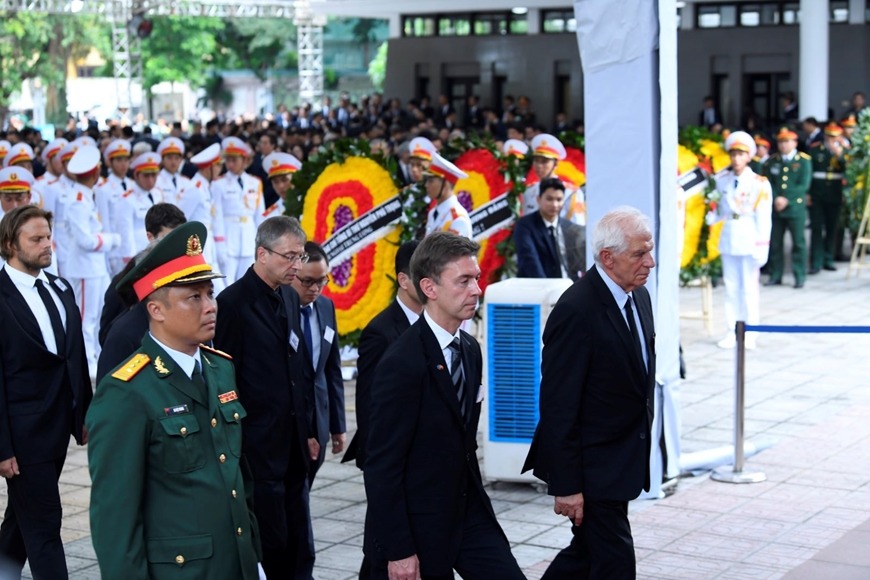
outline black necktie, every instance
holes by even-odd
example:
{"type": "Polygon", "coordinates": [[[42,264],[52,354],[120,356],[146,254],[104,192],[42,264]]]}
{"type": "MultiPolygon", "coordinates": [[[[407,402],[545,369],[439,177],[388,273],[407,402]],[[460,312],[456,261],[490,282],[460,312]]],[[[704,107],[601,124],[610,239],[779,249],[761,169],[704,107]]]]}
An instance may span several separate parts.
{"type": "Polygon", "coordinates": [[[36,279],[36,285],[37,291],[47,310],[51,324],[56,343],[57,354],[62,355],[65,351],[65,333],[59,311],[54,301],[44,283],[41,279],[36,279]]]}
{"type": "Polygon", "coordinates": [[[202,372],[201,363],[196,359],[195,364],[191,378],[192,382],[196,385],[202,395],[204,400],[208,399],[206,383],[202,372]]]}
{"type": "Polygon", "coordinates": [[[640,337],[634,315],[632,305],[632,297],[630,294],[626,300],[625,307],[626,315],[635,351],[638,358],[644,371],[646,372],[646,366],[644,362],[641,346],[640,337]]]}
{"type": "Polygon", "coordinates": [[[242,190],[244,193],[244,188],[243,181],[241,176],[238,176],[237,181],[239,185],[239,186],[242,190]]]}
{"type": "Polygon", "coordinates": [[[149,191],[147,194],[148,198],[153,206],[154,203],[154,199],[152,193],[149,191]]]}
{"type": "Polygon", "coordinates": [[[559,248],[558,239],[556,233],[556,228],[551,224],[548,228],[550,235],[554,248],[556,256],[561,265],[562,258],[561,253],[559,248]]]}
{"type": "Polygon", "coordinates": [[[176,176],[172,176],[172,178],[173,188],[177,190],[177,181],[176,176]]]}
{"type": "Polygon", "coordinates": [[[466,417],[466,396],[462,372],[462,363],[460,341],[458,337],[455,337],[448,347],[452,351],[451,372],[451,380],[455,388],[459,404],[460,412],[465,419],[466,417]]]}
{"type": "Polygon", "coordinates": [[[122,188],[124,191],[125,193],[127,190],[127,185],[125,180],[122,180],[121,182],[122,188]]]}
{"type": "Polygon", "coordinates": [[[312,365],[314,367],[313,339],[313,335],[310,316],[311,316],[312,308],[310,304],[301,308],[301,312],[303,316],[304,322],[303,334],[312,365]]]}

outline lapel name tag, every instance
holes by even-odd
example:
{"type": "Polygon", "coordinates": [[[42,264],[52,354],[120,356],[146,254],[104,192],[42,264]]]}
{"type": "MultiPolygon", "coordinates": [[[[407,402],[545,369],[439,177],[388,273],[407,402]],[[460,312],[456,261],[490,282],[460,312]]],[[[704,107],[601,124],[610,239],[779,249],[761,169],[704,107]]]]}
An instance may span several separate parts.
{"type": "Polygon", "coordinates": [[[218,397],[221,404],[225,404],[238,399],[238,396],[235,390],[220,394],[219,393],[218,397]]]}
{"type": "Polygon", "coordinates": [[[67,292],[68,288],[61,279],[55,279],[54,285],[62,292],[67,292]]]}
{"type": "Polygon", "coordinates": [[[164,408],[165,416],[171,416],[183,414],[186,414],[190,412],[189,408],[187,404],[178,405],[164,408]]]}

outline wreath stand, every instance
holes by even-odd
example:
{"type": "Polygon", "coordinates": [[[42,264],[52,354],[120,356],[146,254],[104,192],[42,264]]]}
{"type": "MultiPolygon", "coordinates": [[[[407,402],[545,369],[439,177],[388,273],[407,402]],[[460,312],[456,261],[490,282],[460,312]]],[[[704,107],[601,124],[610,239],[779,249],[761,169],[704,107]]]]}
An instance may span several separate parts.
{"type": "Polygon", "coordinates": [[[714,331],[713,326],[713,293],[712,278],[708,275],[703,275],[697,279],[701,292],[702,303],[701,308],[701,312],[693,312],[681,314],[680,318],[698,320],[699,319],[704,322],[704,326],[708,336],[712,336],[714,331]]]}
{"type": "MultiPolygon", "coordinates": [[[[856,278],[859,274],[861,269],[865,269],[870,268],[870,263],[863,263],[867,254],[867,249],[870,244],[870,231],[868,231],[868,221],[870,221],[870,194],[865,185],[865,192],[866,200],[861,221],[856,238],[853,245],[851,258],[847,272],[846,278],[849,279],[853,269],[856,271],[856,278]]],[[[870,166],[868,166],[867,176],[865,178],[865,183],[867,183],[866,179],[870,177],[870,166]]]]}

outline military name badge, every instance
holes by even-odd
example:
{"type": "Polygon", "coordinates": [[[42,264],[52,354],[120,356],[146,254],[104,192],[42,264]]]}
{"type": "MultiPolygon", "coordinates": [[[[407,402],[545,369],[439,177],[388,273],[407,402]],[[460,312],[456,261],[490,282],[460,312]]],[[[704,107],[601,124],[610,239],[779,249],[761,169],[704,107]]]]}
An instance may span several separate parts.
{"type": "Polygon", "coordinates": [[[234,390],[218,395],[219,400],[221,404],[225,404],[238,399],[238,396],[235,390],[234,390]]]}
{"type": "Polygon", "coordinates": [[[186,414],[190,412],[189,408],[187,404],[178,405],[164,408],[165,416],[171,416],[183,414],[186,414]]]}
{"type": "Polygon", "coordinates": [[[770,169],[770,173],[773,175],[778,175],[780,172],[780,168],[777,166],[772,166],[770,169]]]}

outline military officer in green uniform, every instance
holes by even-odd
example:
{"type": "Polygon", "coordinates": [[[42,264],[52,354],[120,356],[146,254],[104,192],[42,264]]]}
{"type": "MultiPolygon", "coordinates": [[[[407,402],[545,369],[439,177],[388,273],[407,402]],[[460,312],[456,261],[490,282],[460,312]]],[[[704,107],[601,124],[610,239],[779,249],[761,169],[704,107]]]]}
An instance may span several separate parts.
{"type": "Polygon", "coordinates": [[[100,382],[85,422],[89,431],[89,468],[93,484],[90,506],[92,538],[102,577],[107,580],[164,579],[255,580],[261,576],[258,530],[249,500],[252,491],[245,462],[241,456],[243,409],[236,388],[230,356],[202,345],[214,337],[217,309],[212,280],[221,277],[202,257],[207,230],[201,222],[187,222],[163,238],[118,285],[133,288],[139,300],[146,302],[150,328],[137,352],[100,382]]]}
{"type": "Polygon", "coordinates": [[[797,151],[797,134],[784,126],[777,135],[778,152],[770,158],[764,168],[764,174],[770,181],[774,198],[769,263],[770,277],[765,286],[781,285],[784,267],[784,232],[789,231],[792,241],[792,267],[794,275],[794,288],[802,288],[805,282],[807,257],[805,236],[807,199],[812,173],[812,165],[810,157],[804,153],[797,151]]]}
{"type": "Polygon", "coordinates": [[[767,162],[770,158],[769,154],[771,147],[770,141],[761,134],[756,134],[754,137],[754,141],[756,145],[756,154],[750,162],[749,166],[752,171],[758,175],[762,175],[764,167],[767,162]]]}
{"type": "Polygon", "coordinates": [[[840,141],[843,131],[840,126],[832,122],[824,128],[824,142],[816,144],[810,149],[813,167],[809,208],[811,219],[811,231],[810,274],[816,274],[822,269],[836,271],[834,260],[835,234],[843,204],[843,182],[845,167],[845,152],[840,141]]]}

